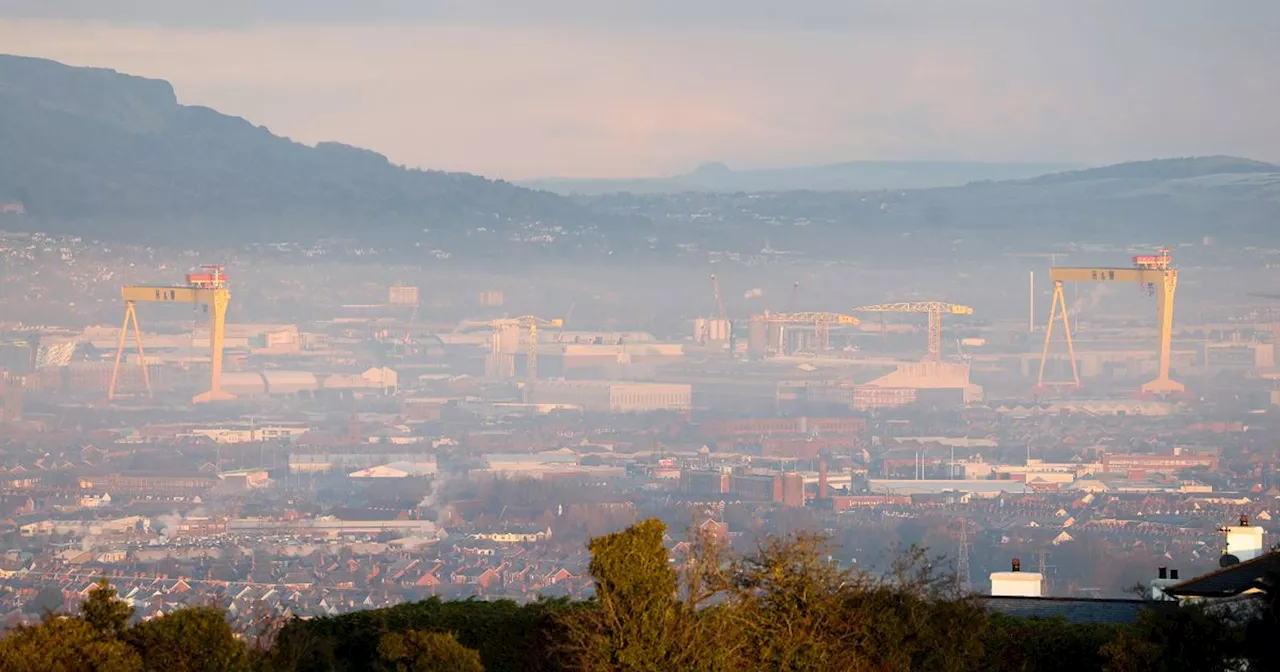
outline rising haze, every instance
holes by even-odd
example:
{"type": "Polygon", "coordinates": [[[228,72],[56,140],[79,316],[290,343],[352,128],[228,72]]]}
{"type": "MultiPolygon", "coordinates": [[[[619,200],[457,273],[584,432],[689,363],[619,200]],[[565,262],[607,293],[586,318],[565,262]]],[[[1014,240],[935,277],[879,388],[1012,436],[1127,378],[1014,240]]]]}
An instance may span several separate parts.
{"type": "Polygon", "coordinates": [[[242,116],[303,142],[337,140],[381,151],[398,163],[518,179],[541,177],[636,177],[678,174],[711,159],[739,168],[791,166],[862,159],[1052,161],[1093,165],[1160,156],[1233,154],[1266,160],[1280,159],[1272,112],[1280,97],[1274,65],[1280,63],[1279,4],[1265,0],[1218,3],[1172,0],[1029,3],[994,0],[905,2],[854,0],[654,2],[589,2],[585,0],[349,3],[336,0],[208,3],[185,0],[119,2],[0,0],[0,50],[171,80],[183,101],[242,116]]]}
{"type": "Polygon", "coordinates": [[[0,0],[0,578],[0,670],[324,670],[982,672],[1279,670],[1280,348],[1280,2],[596,0],[308,1],[0,0]]]}

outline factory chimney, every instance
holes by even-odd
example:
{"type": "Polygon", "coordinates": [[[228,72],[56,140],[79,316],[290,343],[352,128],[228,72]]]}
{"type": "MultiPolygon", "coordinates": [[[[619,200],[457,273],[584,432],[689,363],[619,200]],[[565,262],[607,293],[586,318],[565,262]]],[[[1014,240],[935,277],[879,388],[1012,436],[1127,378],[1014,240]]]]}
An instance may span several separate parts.
{"type": "Polygon", "coordinates": [[[826,501],[829,497],[828,484],[828,479],[827,464],[826,460],[820,460],[819,466],[818,499],[826,501]]]}

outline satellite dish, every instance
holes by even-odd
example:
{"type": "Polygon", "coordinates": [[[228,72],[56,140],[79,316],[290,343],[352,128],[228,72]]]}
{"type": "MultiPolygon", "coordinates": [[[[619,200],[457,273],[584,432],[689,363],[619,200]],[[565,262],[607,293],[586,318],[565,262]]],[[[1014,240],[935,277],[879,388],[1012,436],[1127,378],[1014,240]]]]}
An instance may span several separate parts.
{"type": "Polygon", "coordinates": [[[1220,558],[1219,563],[1220,567],[1224,568],[1239,564],[1240,560],[1236,556],[1229,554],[1223,554],[1220,558]]]}

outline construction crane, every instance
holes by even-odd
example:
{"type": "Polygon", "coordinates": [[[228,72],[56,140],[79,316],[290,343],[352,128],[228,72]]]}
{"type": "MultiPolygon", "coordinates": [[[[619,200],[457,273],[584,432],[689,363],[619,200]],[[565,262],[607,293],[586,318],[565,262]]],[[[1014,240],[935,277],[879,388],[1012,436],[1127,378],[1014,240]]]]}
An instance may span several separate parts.
{"type": "Polygon", "coordinates": [[[855,308],[852,312],[873,312],[924,313],[928,315],[928,349],[925,361],[940,361],[942,344],[942,318],[943,314],[952,315],[973,315],[973,308],[963,305],[937,301],[921,301],[878,304],[855,308]]]}
{"type": "Polygon", "coordinates": [[[412,344],[412,333],[416,320],[420,304],[416,299],[413,305],[411,314],[408,322],[406,328],[402,343],[403,347],[408,350],[412,344]]]}
{"type": "Polygon", "coordinates": [[[1158,378],[1141,386],[1141,392],[1149,394],[1169,394],[1185,392],[1185,386],[1170,378],[1171,347],[1174,301],[1179,271],[1172,266],[1171,251],[1162,247],[1155,255],[1141,255],[1132,257],[1132,268],[1066,267],[1052,267],[1049,275],[1055,287],[1039,370],[1038,385],[1044,387],[1044,374],[1055,321],[1060,312],[1067,343],[1074,387],[1081,384],[1072,340],[1063,287],[1063,282],[1122,282],[1135,283],[1156,297],[1159,361],[1158,378]]]}
{"type": "Polygon", "coordinates": [[[121,291],[125,304],[125,314],[108,391],[108,400],[116,399],[116,384],[130,324],[133,328],[139,364],[148,396],[154,396],[145,360],[143,339],[136,312],[136,302],[203,305],[210,316],[210,389],[193,397],[193,404],[234,399],[233,395],[221,390],[221,381],[226,312],[231,298],[223,266],[202,266],[202,273],[188,273],[185,286],[124,286],[121,291]]]}
{"type": "Polygon", "coordinates": [[[558,328],[564,326],[564,320],[560,318],[547,319],[529,315],[512,318],[502,318],[493,320],[488,323],[493,330],[489,368],[489,374],[494,377],[515,378],[513,354],[518,348],[521,331],[527,332],[527,340],[525,344],[526,360],[526,379],[530,384],[538,379],[538,327],[558,328]]]}
{"type": "Polygon", "coordinates": [[[818,349],[824,351],[830,349],[829,342],[829,329],[831,325],[844,326],[855,326],[861,322],[855,316],[826,312],[797,312],[775,313],[767,311],[752,318],[770,324],[784,325],[793,324],[814,324],[818,349]]]}
{"type": "Polygon", "coordinates": [[[572,301],[555,336],[554,341],[559,343],[564,341],[564,328],[572,318],[576,305],[576,301],[572,301]]]}
{"type": "Polygon", "coordinates": [[[729,330],[732,331],[732,326],[728,321],[727,314],[720,289],[717,276],[712,273],[710,277],[713,294],[713,314],[711,318],[701,320],[701,327],[696,338],[698,343],[705,344],[712,339],[713,323],[717,325],[715,333],[720,333],[721,325],[728,325],[729,330]]]}

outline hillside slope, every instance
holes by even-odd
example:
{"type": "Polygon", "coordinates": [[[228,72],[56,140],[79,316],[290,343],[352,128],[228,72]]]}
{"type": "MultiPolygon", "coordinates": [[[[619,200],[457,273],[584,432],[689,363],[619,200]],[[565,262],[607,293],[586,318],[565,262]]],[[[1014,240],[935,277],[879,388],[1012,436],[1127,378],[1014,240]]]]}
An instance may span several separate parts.
{"type": "Polygon", "coordinates": [[[278,136],[247,121],[206,108],[180,105],[169,83],[124,75],[111,70],[70,67],[46,60],[0,55],[0,201],[21,201],[31,224],[45,230],[136,237],[162,232],[196,235],[212,225],[219,235],[282,238],[301,232],[330,235],[358,231],[367,236],[471,226],[481,223],[492,228],[515,227],[531,221],[571,227],[587,223],[589,214],[561,197],[471,175],[406,169],[392,164],[379,154],[330,142],[311,148],[278,136]]]}
{"type": "Polygon", "coordinates": [[[1199,242],[1208,237],[1224,242],[1272,247],[1280,244],[1280,166],[1236,157],[1214,156],[1143,161],[1049,175],[1024,180],[975,182],[964,186],[911,190],[850,191],[834,192],[800,191],[757,193],[614,194],[576,199],[601,213],[628,213],[659,223],[663,241],[749,255],[767,248],[838,258],[857,256],[870,259],[979,257],[1002,251],[1028,251],[1084,242],[1164,245],[1199,242]]]}
{"type": "Polygon", "coordinates": [[[1075,165],[1056,163],[1006,163],[919,161],[855,161],[829,165],[747,170],[733,170],[720,163],[705,164],[690,173],[665,178],[602,180],[549,178],[522,182],[526,186],[563,194],[597,195],[620,192],[651,194],[690,192],[748,192],[804,190],[825,191],[893,189],[915,189],[963,185],[973,181],[990,180],[1015,180],[1079,168],[1075,165]]]}

